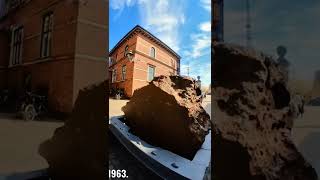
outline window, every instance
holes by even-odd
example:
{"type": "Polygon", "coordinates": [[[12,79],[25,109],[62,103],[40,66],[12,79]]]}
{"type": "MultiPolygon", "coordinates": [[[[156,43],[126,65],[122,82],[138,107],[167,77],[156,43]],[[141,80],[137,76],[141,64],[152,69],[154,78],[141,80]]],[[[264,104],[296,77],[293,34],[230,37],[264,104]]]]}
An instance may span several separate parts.
{"type": "Polygon", "coordinates": [[[23,34],[23,28],[21,25],[20,27],[13,29],[12,33],[11,48],[10,65],[14,65],[21,64],[22,60],[22,52],[23,34]]]}
{"type": "Polygon", "coordinates": [[[116,82],[116,76],[117,72],[116,74],[116,69],[114,69],[112,73],[112,83],[116,82]]]}
{"type": "Polygon", "coordinates": [[[115,63],[117,60],[117,53],[115,56],[115,63]]]}
{"type": "Polygon", "coordinates": [[[9,4],[8,5],[7,4],[8,8],[10,8],[10,10],[17,7],[23,3],[25,2],[22,0],[13,0],[5,2],[9,4]]]}
{"type": "Polygon", "coordinates": [[[171,64],[174,69],[175,67],[175,62],[172,58],[171,60],[171,64]]]}
{"type": "Polygon", "coordinates": [[[125,58],[128,51],[129,47],[130,46],[126,45],[124,53],[124,56],[125,58]]]}
{"type": "Polygon", "coordinates": [[[151,47],[150,52],[150,56],[154,58],[155,58],[155,48],[153,47],[151,47]]]}
{"type": "Polygon", "coordinates": [[[110,58],[109,56],[109,66],[112,66],[114,62],[112,61],[114,61],[111,56],[110,58]]]}
{"type": "Polygon", "coordinates": [[[47,14],[43,17],[42,33],[41,38],[41,58],[50,56],[51,52],[51,45],[52,37],[53,19],[53,13],[51,12],[47,14]]]}
{"type": "Polygon", "coordinates": [[[122,68],[122,80],[125,80],[126,78],[126,65],[123,65],[122,68]]]}
{"type": "Polygon", "coordinates": [[[150,65],[148,67],[148,81],[152,81],[154,79],[155,73],[155,67],[150,65]]]}

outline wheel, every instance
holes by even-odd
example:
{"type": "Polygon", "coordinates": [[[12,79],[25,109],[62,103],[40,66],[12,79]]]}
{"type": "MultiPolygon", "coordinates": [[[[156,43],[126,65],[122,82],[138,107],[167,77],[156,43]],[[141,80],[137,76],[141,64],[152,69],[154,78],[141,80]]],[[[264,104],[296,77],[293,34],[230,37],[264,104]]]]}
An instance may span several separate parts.
{"type": "Polygon", "coordinates": [[[22,113],[23,113],[23,119],[27,121],[31,121],[34,120],[37,115],[36,110],[34,106],[35,105],[29,104],[26,106],[25,106],[22,113]]]}
{"type": "Polygon", "coordinates": [[[15,107],[16,118],[23,118],[23,114],[26,104],[24,103],[20,103],[16,102],[15,105],[14,109],[15,107]]]}

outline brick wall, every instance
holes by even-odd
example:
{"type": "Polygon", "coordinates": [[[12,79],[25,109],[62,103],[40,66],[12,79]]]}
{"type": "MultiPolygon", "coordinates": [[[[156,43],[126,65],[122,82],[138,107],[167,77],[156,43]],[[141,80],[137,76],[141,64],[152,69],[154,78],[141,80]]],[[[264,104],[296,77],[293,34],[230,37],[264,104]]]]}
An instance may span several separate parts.
{"type": "MultiPolygon", "coordinates": [[[[74,1],[62,0],[33,0],[7,15],[9,16],[0,23],[7,24],[7,28],[18,25],[23,25],[24,29],[24,35],[22,57],[22,64],[17,66],[8,68],[8,87],[21,93],[24,80],[26,74],[30,73],[31,77],[32,89],[34,90],[39,87],[48,89],[49,97],[49,105],[51,110],[63,112],[71,112],[72,108],[73,92],[74,65],[76,33],[77,29],[78,4],[74,1]],[[47,58],[40,58],[40,53],[42,25],[42,21],[44,14],[53,11],[53,24],[52,41],[51,56],[47,58]]],[[[7,62],[10,61],[8,57],[7,62]]]]}
{"type": "Polygon", "coordinates": [[[137,38],[137,45],[136,50],[140,52],[146,54],[144,55],[150,56],[150,51],[151,47],[154,47],[156,51],[156,60],[160,61],[169,66],[171,67],[165,67],[168,68],[172,68],[177,69],[178,59],[173,55],[163,48],[159,46],[146,37],[142,35],[139,34],[137,38]]]}
{"type": "Polygon", "coordinates": [[[167,50],[161,47],[146,37],[139,33],[133,34],[131,38],[124,42],[115,50],[111,56],[115,61],[116,59],[116,64],[108,68],[111,70],[116,69],[117,73],[117,78],[116,83],[112,83],[112,88],[124,88],[127,96],[131,97],[136,89],[140,88],[147,85],[149,83],[147,79],[148,77],[148,66],[151,65],[155,67],[155,76],[164,75],[170,75],[177,74],[177,72],[179,61],[177,57],[176,57],[167,50]],[[124,55],[125,45],[129,45],[129,50],[134,50],[134,62],[129,62],[127,58],[124,55]],[[127,68],[127,78],[125,81],[121,81],[121,67],[125,64],[127,68]],[[154,47],[156,52],[155,58],[150,57],[150,51],[151,47],[154,47]]]}
{"type": "Polygon", "coordinates": [[[177,73],[178,59],[166,50],[152,42],[147,38],[141,35],[139,35],[137,39],[137,45],[135,57],[136,61],[134,63],[134,73],[133,78],[134,76],[133,85],[133,91],[147,85],[149,83],[148,80],[148,66],[151,66],[150,65],[155,67],[155,76],[166,75],[176,75],[177,73]],[[151,47],[154,47],[156,51],[155,59],[151,57],[150,56],[150,51],[151,47]]]}
{"type": "Polygon", "coordinates": [[[110,48],[108,48],[108,14],[108,3],[105,1],[83,1],[78,3],[79,5],[76,38],[76,44],[74,69],[73,94],[73,103],[76,100],[79,90],[84,88],[92,84],[95,84],[103,81],[107,79],[107,65],[106,50],[110,48]]]}
{"type": "Polygon", "coordinates": [[[125,59],[121,61],[112,69],[116,69],[117,74],[116,77],[116,81],[117,82],[113,83],[113,88],[120,88],[125,90],[125,95],[127,96],[131,96],[132,94],[133,76],[133,70],[134,64],[126,59],[125,59]],[[126,75],[125,80],[122,80],[122,69],[123,65],[126,65],[126,75]]]}
{"type": "MultiPolygon", "coordinates": [[[[113,52],[112,57],[115,61],[117,63],[109,68],[111,71],[115,69],[117,74],[116,77],[117,77],[116,82],[112,83],[112,88],[119,88],[124,89],[126,97],[127,96],[132,96],[133,90],[132,88],[133,84],[133,68],[134,63],[130,62],[129,61],[124,55],[126,45],[128,45],[130,52],[130,50],[134,51],[136,48],[137,35],[134,35],[125,42],[123,43],[113,52]],[[124,82],[122,79],[122,66],[126,64],[126,78],[124,82]]],[[[110,76],[110,80],[111,82],[111,78],[110,76]]]]}

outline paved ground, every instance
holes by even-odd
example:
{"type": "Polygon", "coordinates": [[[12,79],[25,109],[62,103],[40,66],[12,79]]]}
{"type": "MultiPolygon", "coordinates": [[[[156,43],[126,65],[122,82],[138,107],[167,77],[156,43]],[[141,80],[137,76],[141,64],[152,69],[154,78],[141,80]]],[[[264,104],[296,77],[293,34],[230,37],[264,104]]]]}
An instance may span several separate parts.
{"type": "Polygon", "coordinates": [[[319,178],[320,176],[320,107],[313,106],[306,106],[305,111],[305,113],[302,118],[297,119],[294,126],[293,133],[293,139],[299,150],[304,156],[313,166],[317,171],[319,178]]]}
{"type": "MultiPolygon", "coordinates": [[[[126,170],[129,178],[127,179],[159,179],[159,178],[142,164],[133,157],[116,139],[116,137],[114,137],[112,133],[109,133],[109,169],[112,170],[126,170]]],[[[122,107],[129,101],[127,100],[119,100],[109,99],[109,117],[123,115],[123,111],[122,113],[121,108],[122,107]]]]}
{"type": "MultiPolygon", "coordinates": [[[[0,140],[1,144],[0,153],[0,174],[10,174],[16,172],[23,172],[41,169],[48,166],[46,162],[37,152],[39,144],[52,136],[54,130],[58,127],[62,126],[63,122],[52,121],[48,120],[42,121],[36,121],[26,122],[15,118],[7,114],[0,114],[0,140]]],[[[298,148],[309,162],[315,167],[320,176],[320,107],[306,107],[306,111],[303,117],[296,120],[293,132],[293,138],[298,148]]],[[[126,150],[110,133],[109,139],[110,145],[110,160],[109,167],[112,169],[127,169],[129,177],[133,177],[136,179],[144,179],[148,178],[152,179],[156,179],[157,177],[147,169],[130,154],[126,150]]],[[[110,100],[110,115],[118,115],[123,114],[120,107],[124,106],[127,101],[123,100],[118,101],[114,100],[110,100]]],[[[203,107],[209,112],[211,112],[210,95],[203,102],[203,107]]]]}
{"type": "Polygon", "coordinates": [[[121,115],[123,115],[123,111],[122,113],[121,107],[125,106],[128,101],[129,100],[121,100],[109,99],[109,117],[121,115]]]}
{"type": "Polygon", "coordinates": [[[8,114],[0,114],[0,140],[1,144],[0,151],[0,174],[10,174],[16,172],[23,172],[41,169],[48,167],[47,162],[37,153],[39,144],[44,141],[51,137],[54,131],[57,127],[62,126],[63,123],[55,121],[34,121],[26,122],[22,120],[17,119],[8,114]]]}
{"type": "MultiPolygon", "coordinates": [[[[129,177],[129,179],[157,179],[159,178],[142,164],[138,161],[116,140],[114,136],[110,133],[109,138],[109,169],[126,169],[129,177]]],[[[116,100],[110,99],[109,102],[110,116],[122,115],[121,107],[125,105],[127,101],[125,100],[116,100]]],[[[211,115],[211,98],[212,97],[208,96],[207,97],[203,102],[203,106],[211,115]]]]}

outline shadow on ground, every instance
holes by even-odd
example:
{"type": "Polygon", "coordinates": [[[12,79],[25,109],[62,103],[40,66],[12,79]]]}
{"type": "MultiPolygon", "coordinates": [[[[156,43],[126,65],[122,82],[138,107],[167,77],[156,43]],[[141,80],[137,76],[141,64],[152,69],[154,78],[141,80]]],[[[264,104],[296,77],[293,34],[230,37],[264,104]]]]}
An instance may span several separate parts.
{"type": "Polygon", "coordinates": [[[112,170],[122,169],[126,170],[129,179],[143,180],[144,179],[152,179],[156,180],[160,178],[148,169],[141,163],[123,147],[117,139],[112,133],[109,133],[108,138],[109,136],[109,169],[112,170]]]}

